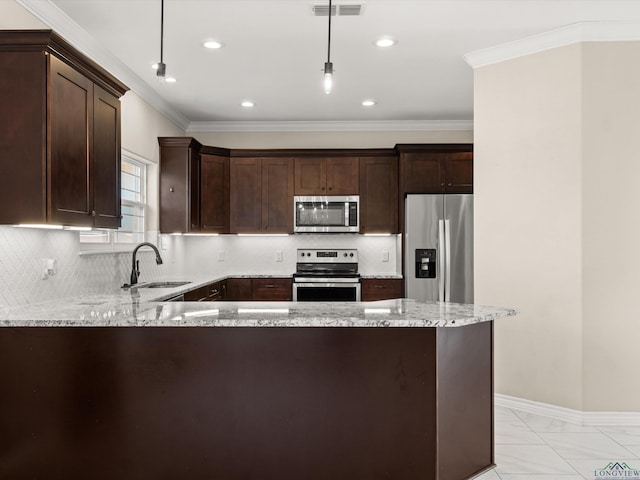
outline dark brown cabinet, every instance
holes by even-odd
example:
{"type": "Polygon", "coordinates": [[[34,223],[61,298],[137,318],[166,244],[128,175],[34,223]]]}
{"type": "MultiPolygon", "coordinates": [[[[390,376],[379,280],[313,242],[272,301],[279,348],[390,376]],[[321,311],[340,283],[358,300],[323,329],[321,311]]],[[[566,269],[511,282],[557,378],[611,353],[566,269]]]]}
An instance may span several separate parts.
{"type": "Polygon", "coordinates": [[[292,301],[292,278],[272,278],[256,278],[252,279],[252,301],[292,301]]]}
{"type": "Polygon", "coordinates": [[[184,301],[195,301],[199,302],[208,301],[220,301],[226,299],[226,291],[227,289],[226,280],[222,280],[205,285],[184,293],[184,301]]]}
{"type": "Polygon", "coordinates": [[[399,152],[401,179],[401,190],[403,195],[409,193],[473,193],[473,144],[433,144],[431,145],[397,145],[396,148],[399,152]]]}
{"type": "Polygon", "coordinates": [[[360,233],[399,233],[398,216],[398,160],[396,156],[383,156],[379,157],[360,157],[360,233]]]}
{"type": "Polygon", "coordinates": [[[160,228],[160,233],[187,233],[200,231],[200,152],[201,144],[192,138],[188,137],[159,137],[160,151],[160,184],[159,188],[160,228]]]}
{"type": "Polygon", "coordinates": [[[252,301],[252,282],[251,278],[227,278],[227,300],[232,301],[252,301]]]}
{"type": "Polygon", "coordinates": [[[357,195],[359,191],[359,162],[357,157],[347,157],[338,156],[334,157],[310,158],[295,158],[295,195],[357,195]]]}
{"type": "Polygon", "coordinates": [[[226,280],[227,284],[227,294],[226,299],[230,301],[292,301],[292,279],[287,277],[266,277],[264,278],[230,278],[226,280]]]}
{"type": "Polygon", "coordinates": [[[376,278],[361,278],[361,297],[362,301],[372,301],[402,298],[402,279],[376,278]]]}
{"type": "Polygon", "coordinates": [[[0,32],[0,67],[4,73],[0,93],[0,142],[3,159],[0,166],[0,200],[13,207],[1,209],[0,223],[43,223],[116,229],[120,224],[120,98],[128,88],[70,46],[50,30],[0,32]]]}
{"type": "Polygon", "coordinates": [[[284,157],[264,158],[232,158],[230,170],[230,229],[232,233],[291,233],[293,229],[293,159],[284,157]]]}
{"type": "Polygon", "coordinates": [[[204,233],[228,233],[230,229],[229,186],[229,158],[221,155],[201,154],[200,159],[200,173],[201,179],[200,186],[201,190],[200,195],[200,215],[201,231],[204,233]]]}

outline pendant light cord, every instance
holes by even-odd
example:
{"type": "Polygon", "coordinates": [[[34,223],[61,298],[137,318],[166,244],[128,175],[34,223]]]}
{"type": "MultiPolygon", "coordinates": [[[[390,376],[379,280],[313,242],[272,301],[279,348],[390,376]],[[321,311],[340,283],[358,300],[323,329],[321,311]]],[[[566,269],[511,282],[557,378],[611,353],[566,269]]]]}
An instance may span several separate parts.
{"type": "Polygon", "coordinates": [[[164,0],[161,0],[161,32],[160,53],[160,63],[163,63],[163,41],[164,21],[164,0]]]}
{"type": "Polygon", "coordinates": [[[329,0],[329,9],[328,14],[329,18],[328,25],[328,48],[327,63],[330,63],[330,59],[331,39],[331,27],[332,7],[332,0],[329,0]]]}

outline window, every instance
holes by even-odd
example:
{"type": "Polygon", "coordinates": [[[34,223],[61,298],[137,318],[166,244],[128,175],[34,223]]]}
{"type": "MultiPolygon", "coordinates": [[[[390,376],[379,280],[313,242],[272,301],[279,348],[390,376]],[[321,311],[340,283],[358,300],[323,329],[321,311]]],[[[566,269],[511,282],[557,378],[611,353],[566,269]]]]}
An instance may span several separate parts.
{"type": "Polygon", "coordinates": [[[144,241],[145,234],[146,188],[146,165],[123,152],[121,164],[121,210],[122,216],[121,227],[117,230],[96,230],[80,232],[80,243],[85,244],[97,244],[103,247],[110,246],[115,247],[120,244],[136,244],[144,241]]]}

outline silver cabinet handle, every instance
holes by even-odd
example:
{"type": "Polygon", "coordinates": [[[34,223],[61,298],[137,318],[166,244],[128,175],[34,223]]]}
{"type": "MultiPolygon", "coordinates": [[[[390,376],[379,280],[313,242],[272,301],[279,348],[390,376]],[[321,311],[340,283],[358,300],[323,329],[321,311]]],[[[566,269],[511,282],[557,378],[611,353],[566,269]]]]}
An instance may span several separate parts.
{"type": "Polygon", "coordinates": [[[437,267],[436,274],[439,278],[438,284],[439,286],[439,292],[438,301],[445,301],[445,279],[444,277],[446,272],[445,245],[445,229],[444,220],[440,219],[438,222],[438,233],[439,263],[439,267],[437,267]]]}

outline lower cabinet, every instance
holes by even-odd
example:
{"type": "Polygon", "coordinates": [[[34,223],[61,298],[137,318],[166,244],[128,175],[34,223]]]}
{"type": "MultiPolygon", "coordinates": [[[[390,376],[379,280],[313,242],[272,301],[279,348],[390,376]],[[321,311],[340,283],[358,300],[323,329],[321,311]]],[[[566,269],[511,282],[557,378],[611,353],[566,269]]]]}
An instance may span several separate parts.
{"type": "Polygon", "coordinates": [[[372,301],[393,299],[402,298],[402,279],[376,278],[361,278],[361,297],[362,301],[372,301]]]}
{"type": "Polygon", "coordinates": [[[292,278],[283,278],[267,277],[265,278],[231,278],[227,279],[227,295],[226,300],[233,301],[292,301],[292,278]]]}
{"type": "Polygon", "coordinates": [[[184,296],[184,301],[218,301],[226,299],[226,289],[227,291],[226,279],[221,281],[215,282],[203,286],[185,293],[184,296]]]}

